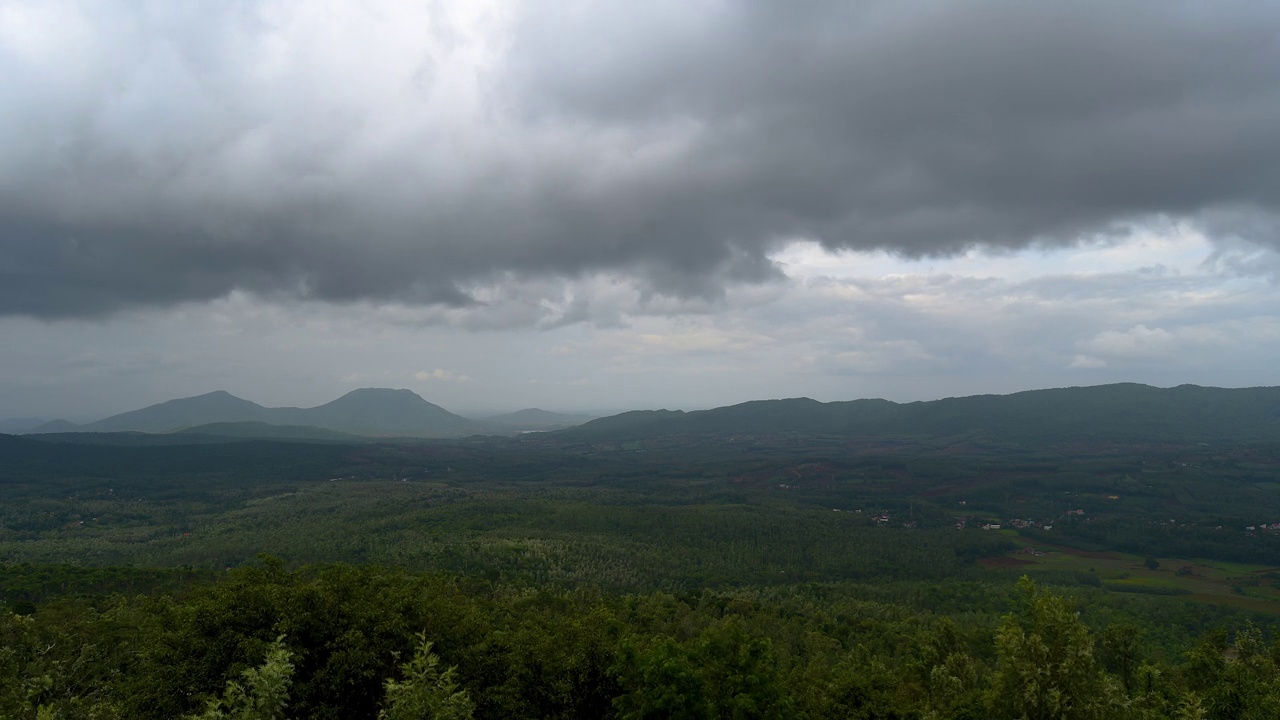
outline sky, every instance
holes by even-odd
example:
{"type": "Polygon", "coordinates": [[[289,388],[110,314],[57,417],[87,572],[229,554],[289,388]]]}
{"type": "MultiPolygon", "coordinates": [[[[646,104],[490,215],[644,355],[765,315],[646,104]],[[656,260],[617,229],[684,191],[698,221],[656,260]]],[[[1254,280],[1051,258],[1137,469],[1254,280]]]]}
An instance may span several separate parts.
{"type": "Polygon", "coordinates": [[[317,406],[357,387],[408,388],[453,411],[471,415],[533,407],[565,411],[708,407],[770,397],[923,399],[1113,382],[1242,386],[1280,385],[1280,5],[1252,2],[1049,3],[616,1],[0,0],[0,416],[92,418],[219,389],[267,405],[317,406]]]}

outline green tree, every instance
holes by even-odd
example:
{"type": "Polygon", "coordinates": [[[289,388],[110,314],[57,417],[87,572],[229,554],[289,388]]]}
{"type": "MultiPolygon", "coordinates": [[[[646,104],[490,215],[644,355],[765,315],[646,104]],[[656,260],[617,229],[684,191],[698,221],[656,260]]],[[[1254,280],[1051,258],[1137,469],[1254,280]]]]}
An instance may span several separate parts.
{"type": "Polygon", "coordinates": [[[122,618],[110,610],[104,613],[79,603],[65,603],[45,608],[36,615],[19,615],[0,608],[0,718],[18,720],[33,718],[57,718],[61,720],[104,720],[120,716],[119,709],[113,700],[109,686],[128,656],[122,649],[128,645],[117,631],[122,618]]]}
{"type": "Polygon", "coordinates": [[[711,716],[698,668],[683,646],[670,637],[664,637],[646,649],[640,649],[634,641],[623,642],[617,673],[623,676],[623,682],[633,690],[614,699],[614,706],[623,720],[708,720],[711,716]]]}
{"type": "Polygon", "coordinates": [[[779,671],[770,639],[749,634],[735,618],[707,627],[697,638],[682,645],[666,636],[642,651],[630,643],[624,643],[617,671],[628,692],[613,702],[621,717],[634,720],[663,718],[743,720],[765,720],[788,718],[794,716],[794,701],[778,684],[779,671]]]}
{"type": "Polygon", "coordinates": [[[1220,632],[1210,633],[1188,654],[1185,673],[1191,692],[1186,695],[1185,702],[1199,707],[1203,717],[1212,719],[1257,720],[1280,717],[1280,670],[1263,642],[1261,630],[1250,625],[1237,634],[1231,653],[1225,646],[1225,634],[1220,632]]]}
{"type": "Polygon", "coordinates": [[[928,683],[928,693],[926,699],[928,718],[947,718],[956,719],[981,717],[980,694],[977,689],[978,685],[978,669],[972,657],[967,654],[958,652],[949,655],[944,661],[932,667],[928,683]]]}
{"type": "Polygon", "coordinates": [[[208,701],[204,712],[189,717],[193,720],[284,720],[294,666],[291,661],[292,654],[283,644],[284,636],[279,636],[268,648],[265,661],[261,666],[245,670],[242,675],[245,682],[229,681],[222,696],[208,701]]]}
{"type": "Polygon", "coordinates": [[[713,711],[713,717],[736,720],[786,718],[790,716],[792,700],[777,684],[777,666],[770,639],[749,635],[738,621],[731,620],[707,629],[697,641],[695,658],[702,671],[705,691],[713,711]]]}
{"type": "Polygon", "coordinates": [[[1043,591],[1025,576],[1018,583],[1024,594],[1024,607],[1021,615],[1007,615],[996,633],[997,666],[988,702],[996,716],[1022,720],[1104,720],[1115,717],[1119,708],[1118,689],[1099,667],[1094,655],[1094,641],[1088,629],[1062,598],[1043,591]]]}
{"type": "Polygon", "coordinates": [[[0,613],[0,717],[7,718],[31,717],[36,711],[40,700],[53,686],[53,678],[38,663],[37,639],[34,619],[30,616],[18,615],[3,609],[0,613]]]}
{"type": "Polygon", "coordinates": [[[971,654],[959,627],[949,618],[943,618],[918,638],[919,659],[912,664],[924,692],[924,715],[931,720],[973,718],[986,717],[982,702],[982,681],[986,671],[971,654]]]}
{"type": "Polygon", "coordinates": [[[1135,679],[1140,660],[1138,649],[1138,631],[1136,627],[1127,624],[1109,625],[1103,632],[1101,638],[1104,658],[1109,669],[1119,676],[1126,693],[1131,694],[1135,691],[1135,679]]]}
{"type": "Polygon", "coordinates": [[[456,668],[450,667],[441,672],[438,658],[432,651],[432,643],[426,639],[425,633],[418,633],[418,644],[412,659],[399,667],[405,678],[401,680],[390,679],[385,682],[385,705],[378,715],[379,720],[469,720],[473,717],[474,705],[467,691],[459,687],[456,677],[456,668]]]}

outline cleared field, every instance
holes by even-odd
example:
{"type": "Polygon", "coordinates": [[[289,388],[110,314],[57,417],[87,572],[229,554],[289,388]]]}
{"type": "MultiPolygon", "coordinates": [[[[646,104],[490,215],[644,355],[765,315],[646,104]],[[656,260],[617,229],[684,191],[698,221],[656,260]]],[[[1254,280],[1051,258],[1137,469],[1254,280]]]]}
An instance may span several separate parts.
{"type": "MultiPolygon", "coordinates": [[[[1146,558],[1119,552],[1091,552],[1067,546],[1027,542],[1023,548],[1005,556],[983,560],[981,565],[993,570],[1022,572],[1055,571],[1092,574],[1110,591],[1179,596],[1191,600],[1280,615],[1280,567],[1190,558],[1157,557],[1158,567],[1153,569],[1146,566],[1146,558]]],[[[1011,532],[1020,544],[1026,539],[1011,532]]]]}

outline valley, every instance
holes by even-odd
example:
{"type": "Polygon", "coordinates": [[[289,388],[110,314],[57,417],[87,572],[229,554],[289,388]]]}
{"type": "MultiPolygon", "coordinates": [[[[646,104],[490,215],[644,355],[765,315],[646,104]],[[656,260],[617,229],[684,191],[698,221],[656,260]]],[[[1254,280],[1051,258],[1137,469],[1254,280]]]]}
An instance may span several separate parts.
{"type": "MultiPolygon", "coordinates": [[[[102,656],[94,672],[155,676],[161,664],[179,662],[185,669],[173,679],[191,699],[212,698],[229,679],[258,662],[278,634],[299,660],[295,687],[301,708],[368,716],[379,701],[378,687],[423,628],[483,717],[595,717],[649,704],[644,688],[678,681],[649,675],[655,662],[721,663],[738,652],[757,653],[769,717],[882,717],[875,713],[995,713],[992,693],[1009,671],[1002,627],[1037,622],[1036,603],[1066,603],[1094,648],[1098,677],[1117,684],[1108,713],[1140,700],[1154,717],[1171,717],[1181,702],[1231,690],[1227,678],[1199,676],[1185,658],[1280,630],[1280,496],[1280,445],[1256,396],[1176,389],[1156,392],[1164,416],[1187,420],[1143,429],[1145,391],[1120,385],[1107,391],[1031,397],[1042,412],[1061,417],[1069,406],[1080,414],[1049,429],[1026,426],[1026,397],[947,402],[909,409],[928,431],[855,417],[864,410],[802,401],[755,403],[712,411],[604,418],[562,431],[449,438],[367,437],[311,426],[273,426],[296,437],[261,437],[262,427],[235,421],[215,432],[85,432],[0,437],[0,599],[34,630],[72,645],[115,632],[145,650],[133,658],[102,656]],[[969,691],[932,696],[939,671],[963,660],[969,691]],[[1237,440],[1198,430],[1207,412],[1225,424],[1253,422],[1250,436],[1237,440]],[[1121,655],[1121,650],[1164,677],[1140,693],[1121,655]],[[323,684],[334,673],[364,689],[341,698],[323,684]],[[1090,415],[1108,391],[1116,395],[1105,416],[1090,415]],[[340,652],[368,658],[340,671],[340,652]],[[376,638],[367,633],[388,623],[401,628],[376,638]],[[102,622],[129,616],[132,630],[102,622]],[[941,642],[955,658],[932,656],[941,642]]],[[[124,717],[195,713],[197,701],[162,700],[125,680],[101,681],[124,717]]],[[[60,672],[33,655],[13,672],[60,672]]],[[[711,694],[723,668],[688,681],[711,694]]],[[[46,698],[73,708],[74,682],[46,698]]]]}

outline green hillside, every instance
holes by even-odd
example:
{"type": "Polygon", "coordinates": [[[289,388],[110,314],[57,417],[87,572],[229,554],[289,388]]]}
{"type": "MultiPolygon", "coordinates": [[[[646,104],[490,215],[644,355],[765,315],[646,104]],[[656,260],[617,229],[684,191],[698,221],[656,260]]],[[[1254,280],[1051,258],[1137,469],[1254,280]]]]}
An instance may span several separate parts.
{"type": "Polygon", "coordinates": [[[756,401],[696,412],[645,411],[604,418],[560,432],[559,437],[589,441],[638,439],[683,434],[792,433],[811,435],[844,435],[868,437],[969,435],[1023,442],[1049,442],[1103,437],[1113,441],[1192,441],[1226,439],[1241,441],[1280,439],[1280,388],[1217,389],[1187,385],[1166,389],[1134,384],[1029,391],[1007,395],[985,395],[901,404],[879,399],[824,403],[806,398],[756,401]]]}

